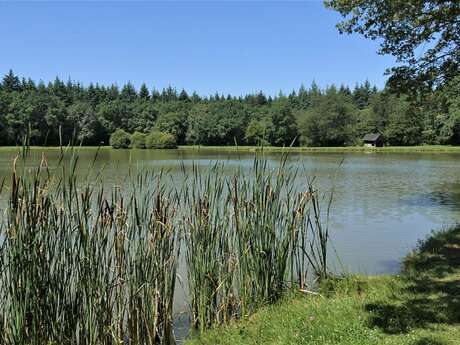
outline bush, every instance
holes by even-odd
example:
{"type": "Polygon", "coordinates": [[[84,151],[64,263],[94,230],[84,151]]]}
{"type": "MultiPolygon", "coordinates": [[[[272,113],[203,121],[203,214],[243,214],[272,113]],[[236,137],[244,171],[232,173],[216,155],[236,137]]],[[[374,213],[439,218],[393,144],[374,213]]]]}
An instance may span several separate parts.
{"type": "Polygon", "coordinates": [[[170,149],[177,148],[177,144],[176,140],[174,136],[168,133],[156,131],[152,132],[146,136],[145,143],[146,148],[163,149],[170,149]]]}
{"type": "Polygon", "coordinates": [[[130,140],[131,142],[131,148],[140,149],[145,149],[146,146],[145,145],[146,136],[144,133],[138,132],[134,132],[131,136],[130,140]]]}
{"type": "Polygon", "coordinates": [[[114,132],[113,132],[111,136],[109,141],[111,146],[116,149],[121,148],[129,148],[130,142],[130,137],[129,133],[128,133],[122,129],[118,129],[114,132]]]}

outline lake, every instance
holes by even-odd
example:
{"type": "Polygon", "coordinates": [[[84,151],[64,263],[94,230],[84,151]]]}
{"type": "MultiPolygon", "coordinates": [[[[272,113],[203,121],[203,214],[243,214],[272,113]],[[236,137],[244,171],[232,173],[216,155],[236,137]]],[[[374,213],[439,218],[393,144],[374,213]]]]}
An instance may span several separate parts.
{"type": "MultiPolygon", "coordinates": [[[[431,231],[460,221],[460,153],[347,153],[343,154],[327,153],[291,153],[288,164],[299,168],[299,184],[308,176],[316,176],[316,185],[320,192],[335,191],[329,226],[333,245],[340,260],[332,260],[335,269],[368,274],[394,273],[399,270],[401,258],[431,231]]],[[[217,161],[224,162],[230,174],[234,168],[248,169],[252,164],[254,154],[211,150],[114,150],[105,148],[100,151],[92,169],[96,171],[102,170],[104,182],[108,187],[123,184],[129,170],[166,169],[170,171],[174,184],[174,174],[179,172],[181,166],[190,167],[194,164],[205,170],[217,161]]],[[[96,149],[90,148],[79,150],[78,175],[84,176],[93,162],[96,149]]],[[[10,176],[12,163],[16,153],[15,149],[1,149],[0,154],[0,177],[10,176]]],[[[56,165],[60,155],[59,149],[33,149],[31,165],[36,164],[44,151],[51,167],[56,165]]],[[[265,155],[274,166],[281,156],[278,152],[265,155]]]]}

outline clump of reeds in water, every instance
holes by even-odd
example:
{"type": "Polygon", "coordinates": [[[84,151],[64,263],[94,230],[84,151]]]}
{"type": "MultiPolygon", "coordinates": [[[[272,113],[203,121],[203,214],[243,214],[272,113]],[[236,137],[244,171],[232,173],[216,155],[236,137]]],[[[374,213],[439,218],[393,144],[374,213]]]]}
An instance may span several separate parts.
{"type": "Polygon", "coordinates": [[[98,176],[76,177],[78,155],[72,150],[70,162],[62,155],[57,168],[51,173],[45,158],[36,169],[25,168],[26,154],[14,165],[7,206],[0,229],[0,343],[5,345],[34,344],[147,344],[170,344],[174,342],[172,323],[177,264],[181,261],[180,247],[183,240],[192,326],[201,330],[253,312],[258,306],[279,300],[286,288],[299,284],[304,289],[309,268],[319,279],[327,276],[328,227],[321,209],[322,201],[311,180],[300,181],[299,170],[289,167],[286,155],[272,168],[266,158],[257,155],[249,170],[237,169],[229,172],[225,164],[217,164],[204,172],[194,165],[191,172],[184,168],[183,178],[172,181],[173,176],[166,173],[145,172],[128,176],[125,182],[129,189],[115,188],[105,190],[98,176]]]}
{"type": "Polygon", "coordinates": [[[325,278],[327,274],[327,244],[329,235],[327,226],[322,226],[325,220],[320,208],[320,198],[311,180],[306,179],[302,185],[296,182],[299,170],[287,166],[287,156],[283,156],[277,168],[271,168],[264,157],[256,156],[249,171],[238,170],[232,175],[223,175],[224,166],[217,165],[210,171],[201,175],[195,167],[185,186],[185,200],[191,211],[184,223],[188,274],[193,325],[201,330],[215,324],[250,313],[259,306],[279,300],[286,288],[298,283],[300,288],[305,288],[307,271],[311,267],[318,278],[325,278]]]}
{"type": "Polygon", "coordinates": [[[8,207],[5,211],[6,221],[1,227],[0,278],[0,344],[168,344],[172,342],[172,304],[175,284],[177,260],[179,255],[178,232],[175,216],[177,208],[177,198],[162,186],[161,177],[150,174],[140,175],[133,185],[133,190],[127,196],[117,189],[107,192],[96,183],[78,183],[75,171],[78,156],[73,156],[69,169],[64,169],[58,177],[50,175],[44,158],[39,168],[32,170],[14,168],[8,207]]]}
{"type": "Polygon", "coordinates": [[[229,196],[226,184],[226,180],[222,173],[222,166],[218,165],[201,174],[197,167],[193,168],[191,175],[185,179],[184,192],[184,202],[188,209],[184,224],[185,228],[186,260],[191,310],[192,325],[202,330],[216,323],[224,322],[234,317],[237,309],[234,296],[235,254],[233,250],[233,240],[228,216],[229,212],[229,196]]]}

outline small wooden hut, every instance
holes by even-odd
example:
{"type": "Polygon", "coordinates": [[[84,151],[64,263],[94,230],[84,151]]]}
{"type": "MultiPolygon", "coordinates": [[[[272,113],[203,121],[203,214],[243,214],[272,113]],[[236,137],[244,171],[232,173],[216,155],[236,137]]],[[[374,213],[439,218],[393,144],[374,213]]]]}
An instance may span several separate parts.
{"type": "Polygon", "coordinates": [[[381,135],[377,133],[368,133],[370,134],[366,134],[363,138],[364,144],[364,146],[369,147],[383,147],[383,139],[381,135]]]}

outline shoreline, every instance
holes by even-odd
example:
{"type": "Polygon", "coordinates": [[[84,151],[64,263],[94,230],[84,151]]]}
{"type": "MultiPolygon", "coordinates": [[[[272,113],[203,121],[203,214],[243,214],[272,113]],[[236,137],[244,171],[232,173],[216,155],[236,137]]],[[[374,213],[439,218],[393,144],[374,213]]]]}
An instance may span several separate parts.
{"type": "Polygon", "coordinates": [[[243,152],[255,152],[262,149],[264,152],[271,153],[285,152],[300,153],[460,153],[460,146],[426,145],[428,146],[391,146],[379,148],[372,148],[359,146],[339,147],[271,147],[241,146],[179,146],[179,150],[210,151],[243,152]]]}
{"type": "Polygon", "coordinates": [[[460,336],[460,224],[447,230],[432,233],[431,236],[419,242],[417,249],[407,255],[403,261],[403,268],[400,274],[376,276],[350,275],[329,279],[321,284],[317,295],[291,291],[280,303],[263,307],[251,316],[227,325],[217,327],[187,340],[185,344],[190,345],[233,344],[237,345],[262,344],[295,344],[362,345],[381,344],[424,345],[456,345],[460,336]]]}
{"type": "MultiPolygon", "coordinates": [[[[267,153],[280,153],[284,152],[297,153],[367,153],[365,154],[375,153],[460,153],[460,146],[436,145],[408,146],[390,146],[378,148],[372,148],[360,146],[336,147],[274,147],[270,146],[266,147],[250,146],[213,146],[191,145],[181,145],[176,149],[114,149],[110,146],[74,146],[72,148],[90,150],[112,150],[145,151],[149,150],[162,151],[174,151],[211,152],[254,153],[261,150],[267,153]]],[[[61,150],[61,146],[30,146],[30,150],[37,151],[41,150],[48,151],[61,150]]],[[[19,150],[23,146],[0,146],[0,152],[5,151],[19,150]]],[[[70,146],[63,146],[62,149],[65,150],[71,148],[70,146]]]]}

